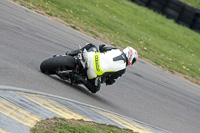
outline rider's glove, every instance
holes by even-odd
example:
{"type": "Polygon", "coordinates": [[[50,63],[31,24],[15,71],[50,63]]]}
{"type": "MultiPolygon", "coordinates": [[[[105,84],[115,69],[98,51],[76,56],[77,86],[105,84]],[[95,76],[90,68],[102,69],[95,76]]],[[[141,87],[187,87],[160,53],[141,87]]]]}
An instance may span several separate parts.
{"type": "Polygon", "coordinates": [[[103,47],[107,46],[104,44],[100,45],[99,48],[100,52],[104,52],[103,47]]]}
{"type": "Polygon", "coordinates": [[[107,79],[106,81],[106,85],[111,85],[116,82],[115,81],[114,79],[107,79]]]}

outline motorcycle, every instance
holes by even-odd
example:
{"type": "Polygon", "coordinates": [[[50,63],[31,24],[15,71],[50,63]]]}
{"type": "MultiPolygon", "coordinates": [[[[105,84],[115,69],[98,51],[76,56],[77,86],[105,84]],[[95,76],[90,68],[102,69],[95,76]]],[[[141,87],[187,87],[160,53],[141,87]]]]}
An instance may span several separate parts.
{"type": "Polygon", "coordinates": [[[76,84],[81,84],[81,82],[76,79],[77,75],[82,77],[83,79],[87,80],[87,75],[86,70],[87,72],[86,63],[84,57],[84,52],[88,52],[93,51],[97,52],[99,50],[97,49],[92,48],[86,51],[85,51],[80,48],[79,47],[80,52],[79,54],[74,56],[70,55],[55,55],[52,57],[43,61],[42,62],[40,66],[40,71],[48,75],[56,75],[62,79],[63,80],[67,80],[71,82],[71,85],[76,84]]]}

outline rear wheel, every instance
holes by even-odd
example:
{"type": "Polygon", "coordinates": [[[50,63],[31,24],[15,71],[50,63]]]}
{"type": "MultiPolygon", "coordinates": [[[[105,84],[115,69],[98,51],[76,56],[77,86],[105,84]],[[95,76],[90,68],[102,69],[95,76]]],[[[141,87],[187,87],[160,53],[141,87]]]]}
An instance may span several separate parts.
{"type": "Polygon", "coordinates": [[[74,58],[70,56],[56,56],[58,57],[53,57],[45,60],[41,63],[40,68],[40,69],[43,73],[50,74],[56,74],[56,72],[58,69],[62,69],[65,68],[69,70],[72,70],[74,68],[75,64],[74,58]]]}

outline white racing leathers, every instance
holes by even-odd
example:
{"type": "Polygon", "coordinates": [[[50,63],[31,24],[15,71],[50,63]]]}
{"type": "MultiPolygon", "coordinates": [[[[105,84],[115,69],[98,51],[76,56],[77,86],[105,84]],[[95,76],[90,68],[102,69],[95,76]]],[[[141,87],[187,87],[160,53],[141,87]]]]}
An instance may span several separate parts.
{"type": "Polygon", "coordinates": [[[84,53],[84,57],[86,61],[87,65],[87,75],[89,79],[93,79],[97,77],[97,76],[101,76],[106,74],[107,73],[116,73],[123,70],[125,71],[126,67],[126,59],[124,53],[122,52],[118,49],[113,49],[104,53],[96,52],[86,52],[84,53]]]}

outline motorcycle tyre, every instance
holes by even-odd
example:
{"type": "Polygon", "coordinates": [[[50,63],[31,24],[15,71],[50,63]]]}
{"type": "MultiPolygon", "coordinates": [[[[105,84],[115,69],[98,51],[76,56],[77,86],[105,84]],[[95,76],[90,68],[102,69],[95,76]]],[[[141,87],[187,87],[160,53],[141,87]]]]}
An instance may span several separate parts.
{"type": "Polygon", "coordinates": [[[42,72],[49,75],[54,74],[56,74],[56,72],[58,69],[62,67],[66,67],[68,70],[72,70],[73,69],[75,65],[75,61],[73,57],[71,56],[66,55],[68,56],[63,56],[53,57],[45,60],[40,64],[40,68],[41,72],[42,72]]]}

